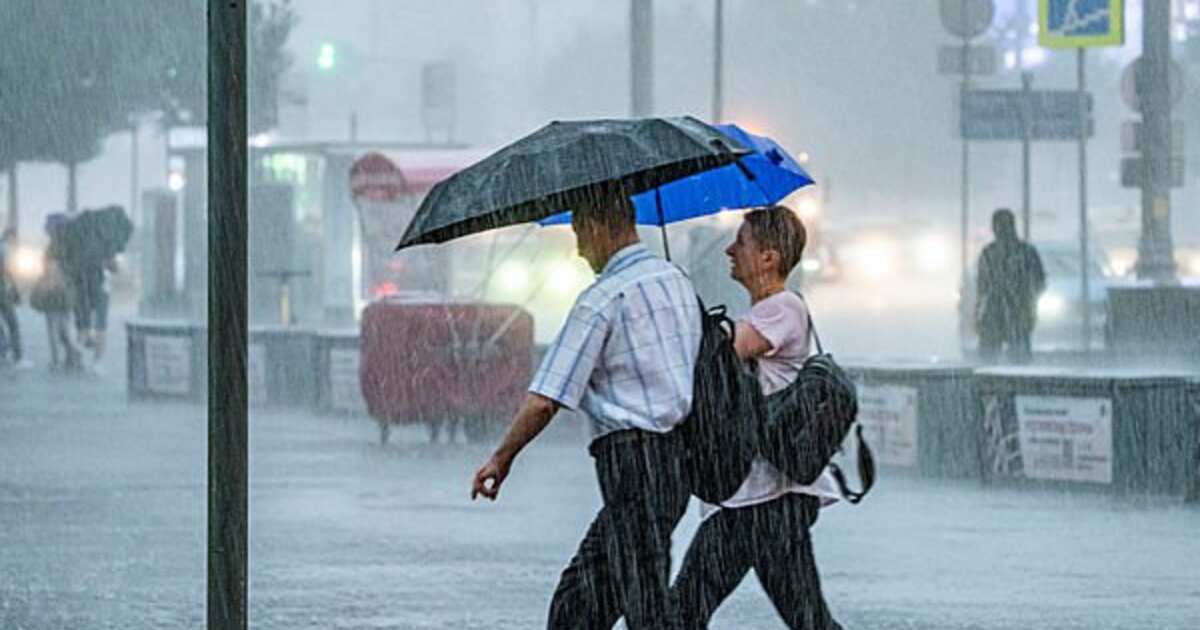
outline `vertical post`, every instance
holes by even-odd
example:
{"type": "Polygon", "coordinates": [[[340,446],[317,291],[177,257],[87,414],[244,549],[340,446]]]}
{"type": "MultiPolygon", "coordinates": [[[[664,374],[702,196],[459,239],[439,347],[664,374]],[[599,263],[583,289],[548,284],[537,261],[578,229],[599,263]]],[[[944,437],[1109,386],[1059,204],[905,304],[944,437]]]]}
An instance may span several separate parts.
{"type": "MultiPolygon", "coordinates": [[[[969,38],[962,37],[962,80],[960,86],[960,125],[961,145],[960,204],[960,290],[965,294],[968,282],[969,192],[969,141],[965,132],[965,121],[961,120],[970,88],[969,38]]],[[[968,318],[973,316],[964,310],[960,315],[960,342],[965,340],[968,327],[968,318]]],[[[963,15],[967,15],[967,6],[964,0],[962,9],[963,15]]]]}
{"type": "Polygon", "coordinates": [[[1135,75],[1143,119],[1142,184],[1142,236],[1139,243],[1138,276],[1161,282],[1173,282],[1176,273],[1170,224],[1171,147],[1170,128],[1170,2],[1143,2],[1143,55],[1137,66],[1135,75]]]}
{"type": "Polygon", "coordinates": [[[8,217],[6,226],[11,227],[19,231],[19,205],[18,182],[18,173],[19,163],[14,161],[10,166],[7,172],[8,182],[8,217]]]}
{"type": "Polygon", "coordinates": [[[653,0],[630,0],[631,102],[631,116],[637,118],[652,116],[653,110],[653,0]]]}
{"type": "Polygon", "coordinates": [[[247,454],[247,217],[247,5],[249,0],[208,0],[208,179],[210,218],[209,224],[208,291],[208,499],[207,628],[211,630],[245,630],[247,626],[247,454]]]}
{"type": "Polygon", "coordinates": [[[1087,168],[1087,153],[1086,148],[1088,125],[1088,119],[1086,107],[1086,49],[1080,46],[1077,50],[1077,64],[1078,92],[1077,105],[1079,120],[1078,155],[1079,175],[1080,276],[1081,298],[1081,320],[1084,357],[1089,356],[1091,351],[1091,315],[1090,284],[1088,211],[1087,168]]]}
{"type": "Polygon", "coordinates": [[[712,124],[722,123],[723,113],[723,15],[723,0],[714,0],[714,27],[713,80],[712,124]]]}
{"type": "Polygon", "coordinates": [[[1022,201],[1022,228],[1024,240],[1029,241],[1031,234],[1031,159],[1032,111],[1032,90],[1033,74],[1029,72],[1022,72],[1021,76],[1022,84],[1022,201]]]}
{"type": "Polygon", "coordinates": [[[139,156],[139,126],[136,119],[131,122],[130,131],[130,180],[129,213],[130,217],[134,224],[140,227],[142,223],[139,210],[139,201],[138,197],[140,161],[139,156]]]}

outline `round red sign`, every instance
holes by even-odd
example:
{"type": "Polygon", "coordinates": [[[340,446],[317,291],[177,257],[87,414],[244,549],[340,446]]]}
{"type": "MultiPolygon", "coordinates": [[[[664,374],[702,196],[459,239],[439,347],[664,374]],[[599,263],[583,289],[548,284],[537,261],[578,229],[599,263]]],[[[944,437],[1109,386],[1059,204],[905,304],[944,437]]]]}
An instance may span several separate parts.
{"type": "Polygon", "coordinates": [[[371,152],[356,160],[350,170],[350,186],[353,197],[357,200],[364,200],[376,202],[392,202],[405,191],[406,185],[403,175],[393,162],[381,153],[371,152]]]}

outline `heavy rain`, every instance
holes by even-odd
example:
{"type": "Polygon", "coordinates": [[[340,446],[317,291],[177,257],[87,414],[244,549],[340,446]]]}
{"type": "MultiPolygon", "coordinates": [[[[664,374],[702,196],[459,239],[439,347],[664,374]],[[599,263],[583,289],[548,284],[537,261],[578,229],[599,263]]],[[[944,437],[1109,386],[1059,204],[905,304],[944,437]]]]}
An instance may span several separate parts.
{"type": "Polygon", "coordinates": [[[1200,622],[1200,0],[504,0],[0,0],[0,628],[526,629],[571,628],[1185,629],[1200,622]]]}

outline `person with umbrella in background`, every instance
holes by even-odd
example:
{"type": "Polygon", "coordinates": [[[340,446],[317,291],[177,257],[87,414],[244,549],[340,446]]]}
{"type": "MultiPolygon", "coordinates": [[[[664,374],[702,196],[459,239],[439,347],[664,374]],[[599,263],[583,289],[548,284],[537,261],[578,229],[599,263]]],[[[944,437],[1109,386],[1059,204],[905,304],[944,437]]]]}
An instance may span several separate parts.
{"type": "Polygon", "coordinates": [[[79,342],[93,351],[92,369],[98,371],[97,363],[103,357],[109,300],[106,284],[106,272],[113,273],[117,272],[116,255],[123,250],[132,233],[132,224],[120,206],[112,205],[103,208],[84,211],[70,221],[67,230],[66,270],[75,289],[74,315],[79,342]]]}

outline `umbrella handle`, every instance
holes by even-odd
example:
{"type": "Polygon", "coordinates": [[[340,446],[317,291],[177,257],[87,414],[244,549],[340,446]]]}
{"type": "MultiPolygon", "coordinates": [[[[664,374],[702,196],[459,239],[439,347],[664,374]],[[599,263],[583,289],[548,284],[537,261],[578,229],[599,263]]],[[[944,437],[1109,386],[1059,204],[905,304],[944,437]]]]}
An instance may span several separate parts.
{"type": "Polygon", "coordinates": [[[663,212],[661,198],[661,187],[655,187],[655,200],[658,217],[663,243],[665,258],[669,263],[671,260],[666,227],[666,223],[663,212]]]}

